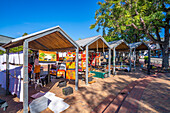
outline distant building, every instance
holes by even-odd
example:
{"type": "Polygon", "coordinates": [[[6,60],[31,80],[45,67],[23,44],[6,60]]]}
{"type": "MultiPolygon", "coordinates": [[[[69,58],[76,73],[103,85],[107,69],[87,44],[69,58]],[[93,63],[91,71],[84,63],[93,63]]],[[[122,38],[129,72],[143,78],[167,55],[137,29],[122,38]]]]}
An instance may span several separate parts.
{"type": "Polygon", "coordinates": [[[7,43],[13,39],[14,39],[14,38],[2,35],[0,35],[0,50],[6,51],[5,50],[5,49],[1,47],[3,44],[7,43]]]}
{"type": "MultiPolygon", "coordinates": [[[[155,43],[151,41],[149,42],[144,42],[147,43],[151,48],[151,56],[154,57],[158,58],[162,57],[162,52],[158,43],[155,43]]],[[[169,53],[169,59],[170,57],[170,39],[169,42],[169,49],[168,47],[169,53]]]]}
{"type": "Polygon", "coordinates": [[[14,38],[2,35],[0,35],[0,46],[6,43],[7,43],[13,39],[14,39],[14,38]]]}

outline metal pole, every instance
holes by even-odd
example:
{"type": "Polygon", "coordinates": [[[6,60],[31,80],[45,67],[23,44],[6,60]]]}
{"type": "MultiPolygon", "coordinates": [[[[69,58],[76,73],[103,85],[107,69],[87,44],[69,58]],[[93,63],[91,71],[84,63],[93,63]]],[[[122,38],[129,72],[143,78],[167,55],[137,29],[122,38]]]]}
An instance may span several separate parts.
{"type": "Polygon", "coordinates": [[[75,69],[76,73],[75,84],[75,90],[78,90],[78,62],[79,62],[78,58],[79,48],[77,48],[76,51],[76,71],[75,69]]]}
{"type": "Polygon", "coordinates": [[[28,113],[28,42],[29,41],[25,40],[23,46],[23,61],[24,59],[23,64],[23,105],[24,113],[28,113]]]}
{"type": "Polygon", "coordinates": [[[88,85],[88,44],[86,47],[86,85],[88,85]]]}
{"type": "Polygon", "coordinates": [[[7,47],[6,52],[6,95],[9,95],[9,49],[7,47]]]}
{"type": "Polygon", "coordinates": [[[111,73],[110,71],[111,61],[111,49],[109,47],[109,78],[111,73]]]}
{"type": "Polygon", "coordinates": [[[148,48],[148,75],[150,75],[150,48],[148,48]]]}
{"type": "Polygon", "coordinates": [[[130,72],[131,70],[131,57],[132,49],[130,49],[130,60],[129,58],[130,62],[130,72]]]}
{"type": "Polygon", "coordinates": [[[116,57],[115,59],[116,55],[115,48],[113,48],[113,75],[116,74],[115,71],[115,63],[116,57]]]}
{"type": "Polygon", "coordinates": [[[135,69],[135,64],[136,60],[135,53],[136,53],[134,48],[134,55],[133,53],[134,57],[134,71],[135,69]]]}
{"type": "Polygon", "coordinates": [[[49,84],[51,80],[50,73],[50,64],[48,64],[48,82],[49,84]]]}

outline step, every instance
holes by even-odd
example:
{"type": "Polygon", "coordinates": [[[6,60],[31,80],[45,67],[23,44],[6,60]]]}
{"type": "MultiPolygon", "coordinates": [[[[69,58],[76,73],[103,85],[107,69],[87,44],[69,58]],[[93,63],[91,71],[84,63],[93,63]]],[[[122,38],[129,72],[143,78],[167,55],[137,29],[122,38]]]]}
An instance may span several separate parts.
{"type": "Polygon", "coordinates": [[[104,113],[115,112],[119,111],[120,108],[123,102],[126,98],[133,88],[138,82],[134,81],[132,82],[125,87],[116,97],[106,109],[104,112],[104,113]]]}

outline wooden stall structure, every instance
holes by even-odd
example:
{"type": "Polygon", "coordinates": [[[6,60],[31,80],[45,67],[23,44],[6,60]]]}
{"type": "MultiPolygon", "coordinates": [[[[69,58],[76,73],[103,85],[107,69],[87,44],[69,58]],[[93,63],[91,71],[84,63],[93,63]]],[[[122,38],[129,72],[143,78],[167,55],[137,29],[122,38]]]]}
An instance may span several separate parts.
{"type": "Polygon", "coordinates": [[[28,49],[34,50],[53,51],[76,51],[76,71],[75,85],[75,89],[78,90],[78,55],[79,49],[81,49],[77,43],[68,35],[58,26],[57,26],[47,29],[34,33],[18,38],[12,40],[8,43],[2,46],[2,47],[6,49],[6,54],[7,52],[6,58],[7,62],[6,69],[7,83],[6,83],[8,86],[9,78],[9,49],[15,47],[23,45],[23,84],[23,103],[24,113],[28,113],[28,49]]]}
{"type": "Polygon", "coordinates": [[[81,47],[86,51],[85,53],[86,57],[85,55],[86,61],[85,59],[86,63],[86,67],[85,71],[86,69],[86,74],[85,79],[86,77],[86,85],[88,85],[88,77],[89,71],[88,66],[89,62],[88,64],[89,52],[89,50],[92,50],[96,52],[103,52],[103,50],[109,51],[109,56],[108,54],[109,58],[108,62],[109,66],[108,65],[109,73],[109,77],[110,75],[110,71],[111,55],[111,50],[109,45],[102,36],[98,35],[100,36],[96,36],[92,37],[79,40],[76,41],[79,45],[81,47]]]}
{"type": "MultiPolygon", "coordinates": [[[[133,56],[136,56],[135,55],[137,51],[149,50],[148,51],[148,68],[147,66],[148,70],[148,72],[147,72],[149,76],[150,74],[150,55],[151,49],[150,48],[146,43],[142,42],[136,42],[134,43],[129,44],[130,50],[131,51],[133,51],[133,56]]],[[[135,67],[136,58],[134,57],[134,69],[135,67]]]]}
{"type": "MultiPolygon", "coordinates": [[[[126,42],[127,41],[122,40],[118,40],[116,41],[108,42],[110,46],[113,51],[113,74],[116,74],[115,67],[116,55],[116,51],[122,52],[126,52],[130,50],[130,48],[126,42]]],[[[131,63],[130,62],[130,64],[131,64],[131,63]]]]}

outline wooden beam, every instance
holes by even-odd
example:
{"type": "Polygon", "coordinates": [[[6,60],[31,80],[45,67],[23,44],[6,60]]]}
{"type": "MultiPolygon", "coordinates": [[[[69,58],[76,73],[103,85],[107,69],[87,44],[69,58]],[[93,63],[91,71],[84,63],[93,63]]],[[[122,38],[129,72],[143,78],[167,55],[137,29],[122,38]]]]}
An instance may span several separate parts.
{"type": "Polygon", "coordinates": [[[48,50],[50,49],[48,48],[36,40],[33,40],[44,48],[48,50]]]}

